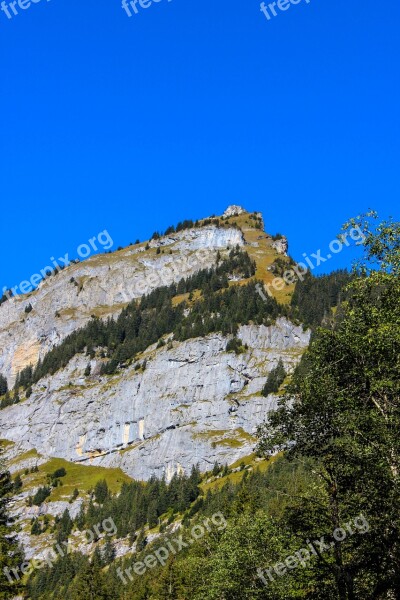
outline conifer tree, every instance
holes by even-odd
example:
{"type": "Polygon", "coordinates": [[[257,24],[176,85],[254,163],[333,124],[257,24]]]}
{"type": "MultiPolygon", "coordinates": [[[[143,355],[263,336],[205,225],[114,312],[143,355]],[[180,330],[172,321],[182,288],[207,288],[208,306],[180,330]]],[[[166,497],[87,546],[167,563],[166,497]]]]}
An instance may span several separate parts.
{"type": "Polygon", "coordinates": [[[5,471],[0,454],[0,600],[8,600],[18,594],[22,590],[21,586],[19,566],[23,561],[23,554],[17,542],[12,523],[8,513],[8,506],[13,489],[13,484],[9,472],[5,471]]]}

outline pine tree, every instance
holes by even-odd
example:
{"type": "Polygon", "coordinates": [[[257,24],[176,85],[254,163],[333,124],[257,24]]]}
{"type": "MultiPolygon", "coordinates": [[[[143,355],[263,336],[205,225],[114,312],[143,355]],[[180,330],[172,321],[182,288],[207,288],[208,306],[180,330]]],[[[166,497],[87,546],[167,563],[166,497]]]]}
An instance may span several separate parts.
{"type": "Polygon", "coordinates": [[[116,554],[116,551],[112,542],[110,538],[108,537],[105,544],[102,556],[104,564],[107,565],[111,563],[112,563],[115,558],[116,554]]]}
{"type": "Polygon", "coordinates": [[[103,504],[106,499],[108,498],[109,494],[108,486],[106,481],[105,480],[101,480],[96,483],[94,490],[94,495],[95,499],[99,504],[103,504]]]}
{"type": "Polygon", "coordinates": [[[7,380],[4,376],[0,374],[0,397],[8,392],[8,387],[7,380]]]}
{"type": "Polygon", "coordinates": [[[5,471],[3,466],[0,462],[0,582],[0,600],[8,600],[18,594],[21,590],[21,573],[18,568],[23,561],[23,555],[18,545],[8,513],[7,508],[13,488],[13,484],[9,472],[5,471]]]}
{"type": "Polygon", "coordinates": [[[282,359],[280,358],[276,367],[272,369],[268,375],[267,380],[263,388],[262,392],[263,396],[267,396],[270,394],[278,392],[281,385],[285,379],[286,373],[282,359]]]}
{"type": "Polygon", "coordinates": [[[21,489],[23,485],[22,480],[20,475],[19,474],[15,477],[14,482],[14,491],[18,493],[20,489],[21,489]]]}

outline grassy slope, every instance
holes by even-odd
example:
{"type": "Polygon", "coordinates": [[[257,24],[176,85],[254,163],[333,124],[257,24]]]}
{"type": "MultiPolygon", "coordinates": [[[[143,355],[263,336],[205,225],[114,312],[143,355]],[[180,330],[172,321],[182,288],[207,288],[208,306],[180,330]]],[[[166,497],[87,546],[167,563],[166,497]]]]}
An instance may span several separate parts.
{"type": "MultiPolygon", "coordinates": [[[[18,474],[21,476],[23,483],[22,491],[28,491],[47,484],[47,476],[53,473],[58,469],[64,467],[67,473],[65,477],[61,478],[63,485],[53,489],[48,501],[69,500],[75,488],[79,490],[80,494],[85,494],[94,487],[97,482],[102,479],[106,480],[109,488],[114,493],[119,491],[123,482],[129,482],[133,480],[119,468],[108,468],[96,466],[84,465],[80,463],[73,463],[60,458],[52,458],[46,462],[39,465],[39,471],[34,473],[25,474],[25,469],[22,465],[23,461],[32,458],[39,458],[40,456],[35,450],[31,450],[13,459],[9,464],[16,466],[20,463],[22,468],[17,470],[14,476],[18,474]]],[[[7,443],[2,441],[1,444],[4,448],[7,443]]]]}

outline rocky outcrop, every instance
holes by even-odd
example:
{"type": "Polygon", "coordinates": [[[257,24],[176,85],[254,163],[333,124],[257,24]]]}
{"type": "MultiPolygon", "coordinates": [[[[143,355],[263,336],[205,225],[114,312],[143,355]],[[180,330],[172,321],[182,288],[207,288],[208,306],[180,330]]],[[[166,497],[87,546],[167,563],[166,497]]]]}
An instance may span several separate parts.
{"type": "Polygon", "coordinates": [[[226,218],[239,215],[245,212],[246,212],[241,206],[235,205],[230,205],[225,211],[223,215],[226,218]]]}
{"type": "MultiPolygon", "coordinates": [[[[67,368],[39,382],[28,400],[0,411],[1,436],[18,443],[21,452],[34,447],[41,455],[105,466],[119,466],[132,477],[144,480],[155,474],[169,478],[176,472],[187,471],[196,463],[205,471],[216,461],[230,464],[253,451],[256,427],[276,404],[275,396],[263,397],[260,393],[268,374],[281,357],[288,371],[293,370],[309,340],[309,333],[282,318],[270,327],[250,325],[240,327],[238,335],[249,350],[239,355],[226,352],[227,338],[218,333],[157,349],[153,345],[143,354],[148,363],[144,371],[135,369],[135,364],[114,376],[83,376],[88,359],[80,354],[71,360],[67,368]]],[[[96,372],[99,359],[93,359],[92,373],[96,372]]]]}
{"type": "Polygon", "coordinates": [[[280,254],[287,256],[288,245],[288,241],[286,237],[285,238],[284,236],[279,239],[275,241],[271,244],[272,248],[273,248],[280,254]]]}
{"type": "Polygon", "coordinates": [[[215,264],[217,251],[224,253],[228,247],[244,246],[243,234],[238,228],[219,228],[215,226],[207,226],[183,231],[154,242],[154,246],[161,245],[166,249],[158,254],[153,249],[146,250],[144,245],[129,248],[110,254],[97,255],[81,263],[74,264],[43,282],[35,292],[11,299],[0,306],[0,371],[12,385],[17,373],[30,364],[34,365],[55,345],[60,343],[68,334],[87,323],[93,314],[102,318],[117,314],[128,302],[163,285],[169,285],[204,268],[208,268],[215,264]],[[28,313],[24,311],[30,304],[33,309],[28,313]]]}

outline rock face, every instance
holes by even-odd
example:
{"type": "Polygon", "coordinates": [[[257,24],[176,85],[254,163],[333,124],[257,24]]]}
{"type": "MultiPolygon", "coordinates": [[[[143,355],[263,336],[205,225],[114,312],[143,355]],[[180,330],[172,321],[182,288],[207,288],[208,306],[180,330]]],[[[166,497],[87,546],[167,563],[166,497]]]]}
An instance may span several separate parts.
{"type": "MultiPolygon", "coordinates": [[[[215,462],[231,464],[253,451],[256,429],[276,402],[276,396],[262,397],[261,392],[268,374],[281,357],[289,373],[294,368],[309,341],[309,333],[282,318],[269,327],[252,325],[242,326],[237,333],[247,351],[237,355],[226,351],[228,338],[216,333],[179,343],[172,340],[163,348],[149,347],[138,362],[112,376],[99,376],[102,358],[94,358],[91,362],[90,377],[84,375],[88,360],[84,355],[76,355],[64,369],[39,381],[34,387],[30,398],[0,411],[0,437],[16,442],[15,453],[35,449],[43,458],[58,457],[74,462],[121,468],[132,477],[145,480],[155,474],[170,479],[174,473],[188,470],[197,463],[205,471],[215,462]]],[[[33,365],[71,332],[86,324],[93,314],[101,318],[117,315],[128,302],[164,285],[168,285],[216,263],[217,255],[224,257],[232,247],[245,245],[244,234],[238,227],[210,225],[186,230],[107,255],[97,255],[82,263],[74,264],[43,282],[34,293],[8,301],[0,306],[0,370],[12,385],[17,372],[29,365],[33,365]],[[33,310],[24,311],[30,304],[33,310]]],[[[227,217],[245,212],[240,206],[231,206],[224,212],[227,217]]],[[[288,242],[284,238],[276,242],[278,251],[286,252],[288,242]]]]}
{"type": "Polygon", "coordinates": [[[223,215],[225,217],[230,217],[239,215],[245,212],[246,212],[241,206],[235,205],[230,205],[225,211],[223,215]]]}
{"type": "MultiPolygon", "coordinates": [[[[249,350],[239,355],[225,352],[228,339],[217,333],[159,349],[151,346],[146,352],[147,366],[143,373],[132,367],[113,377],[83,376],[88,359],[81,355],[74,358],[66,369],[40,381],[29,400],[0,411],[0,429],[4,437],[21,445],[21,451],[34,447],[40,454],[105,466],[118,466],[134,478],[146,480],[153,474],[164,475],[169,479],[176,472],[187,471],[196,463],[205,471],[216,461],[230,464],[253,451],[255,429],[276,402],[275,396],[264,397],[259,395],[268,374],[281,357],[288,371],[292,370],[309,341],[309,334],[281,317],[273,326],[242,326],[237,334],[249,350]]],[[[96,373],[96,360],[92,360],[92,373],[96,373]]]]}
{"type": "Polygon", "coordinates": [[[272,247],[280,254],[287,256],[288,245],[288,241],[286,237],[283,236],[283,237],[277,240],[272,243],[272,247]]]}
{"type": "MultiPolygon", "coordinates": [[[[53,456],[86,465],[118,467],[135,479],[148,480],[153,474],[170,480],[175,473],[189,472],[193,465],[199,465],[202,471],[209,471],[215,462],[232,465],[254,450],[256,429],[277,402],[277,396],[263,397],[261,392],[269,372],[282,359],[288,373],[292,371],[309,342],[310,333],[281,317],[271,326],[246,325],[239,328],[237,336],[242,342],[243,353],[226,352],[229,337],[216,333],[182,342],[173,341],[172,334],[165,336],[166,344],[161,347],[151,346],[142,353],[139,360],[111,376],[101,376],[101,348],[90,362],[90,376],[85,376],[89,359],[85,354],[76,355],[65,368],[33,385],[31,397],[0,411],[0,438],[15,442],[6,447],[12,473],[41,465],[53,456]]],[[[244,222],[243,230],[226,222],[220,227],[213,225],[189,229],[106,255],[97,255],[82,263],[74,264],[43,282],[35,292],[0,304],[0,371],[12,386],[18,372],[28,365],[33,365],[69,334],[87,323],[93,314],[101,319],[117,315],[129,302],[161,286],[169,285],[202,269],[210,269],[235,246],[246,246],[253,259],[262,258],[261,242],[254,241],[254,226],[244,216],[234,222],[244,222]],[[252,246],[258,249],[251,255],[252,246]]],[[[67,495],[56,501],[50,499],[39,507],[26,505],[27,496],[35,493],[36,489],[25,489],[25,482],[22,491],[13,499],[12,512],[21,526],[19,536],[28,557],[39,556],[43,546],[53,547],[53,535],[47,532],[38,537],[29,535],[31,518],[43,515],[61,515],[67,508],[73,518],[78,513],[83,499],[79,497],[70,505],[67,495]]],[[[77,532],[72,545],[84,553],[91,553],[94,547],[77,532]]],[[[119,540],[116,552],[121,556],[131,550],[128,540],[119,540]]],[[[232,205],[223,214],[228,218],[246,212],[239,206],[232,205]]],[[[288,241],[284,238],[275,242],[276,252],[286,254],[288,241]]],[[[241,285],[241,274],[230,277],[230,285],[241,285]]],[[[256,213],[258,230],[262,225],[262,214],[256,213]]]]}
{"type": "Polygon", "coordinates": [[[245,243],[240,229],[209,226],[180,232],[152,244],[165,247],[165,253],[156,254],[155,249],[145,250],[144,244],[133,249],[129,248],[107,255],[97,255],[79,264],[74,264],[42,283],[36,291],[25,296],[13,298],[0,306],[0,372],[13,384],[17,373],[30,364],[34,365],[55,345],[60,343],[68,334],[87,323],[93,313],[101,318],[117,314],[128,302],[163,285],[169,285],[201,269],[210,267],[215,264],[217,251],[245,243]],[[24,309],[30,305],[34,308],[27,314],[24,309]]]}

